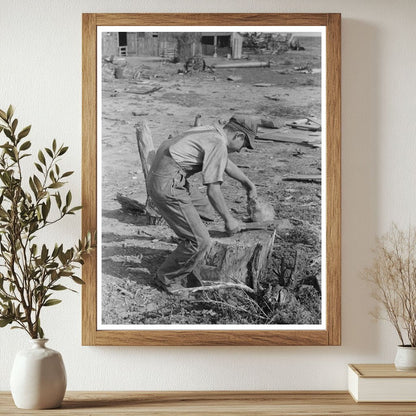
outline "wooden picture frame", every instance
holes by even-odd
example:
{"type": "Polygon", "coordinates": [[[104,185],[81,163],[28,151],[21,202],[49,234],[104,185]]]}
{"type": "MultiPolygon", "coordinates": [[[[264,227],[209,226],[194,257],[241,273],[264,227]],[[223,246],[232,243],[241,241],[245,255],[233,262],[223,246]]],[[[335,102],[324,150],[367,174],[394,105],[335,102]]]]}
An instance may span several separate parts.
{"type": "Polygon", "coordinates": [[[223,26],[318,26],[325,28],[326,46],[326,98],[321,99],[326,102],[326,176],[323,180],[326,184],[326,287],[325,320],[323,329],[265,330],[261,329],[201,330],[174,329],[162,330],[99,330],[97,324],[97,254],[92,255],[87,259],[83,268],[83,278],[85,282],[82,293],[82,345],[172,345],[203,346],[278,345],[317,345],[321,346],[341,344],[341,296],[340,283],[341,261],[341,160],[340,156],[341,142],[341,70],[341,15],[334,13],[306,14],[113,14],[90,13],[83,14],[82,67],[83,94],[82,99],[82,160],[83,166],[82,199],[83,210],[82,225],[83,233],[97,229],[97,27],[104,26],[223,26]]]}

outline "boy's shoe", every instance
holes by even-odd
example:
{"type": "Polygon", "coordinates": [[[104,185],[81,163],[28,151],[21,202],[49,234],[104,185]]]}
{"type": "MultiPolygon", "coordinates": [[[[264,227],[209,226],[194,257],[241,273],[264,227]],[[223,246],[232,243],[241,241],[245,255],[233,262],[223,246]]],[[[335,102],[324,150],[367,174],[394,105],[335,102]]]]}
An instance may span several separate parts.
{"type": "Polygon", "coordinates": [[[191,288],[203,286],[203,284],[201,280],[192,272],[187,275],[187,279],[186,288],[191,288]]]}

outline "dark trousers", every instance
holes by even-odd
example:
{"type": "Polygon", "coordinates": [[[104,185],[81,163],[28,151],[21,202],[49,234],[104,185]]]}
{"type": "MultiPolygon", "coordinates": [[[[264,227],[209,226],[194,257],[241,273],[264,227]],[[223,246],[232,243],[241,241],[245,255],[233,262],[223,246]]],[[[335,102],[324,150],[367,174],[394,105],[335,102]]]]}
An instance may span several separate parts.
{"type": "Polygon", "coordinates": [[[207,229],[201,220],[199,212],[192,202],[189,190],[189,185],[184,171],[171,157],[168,149],[170,142],[163,142],[157,152],[148,175],[147,186],[148,193],[161,215],[181,240],[177,247],[166,259],[158,271],[158,279],[170,289],[178,289],[187,286],[187,276],[203,258],[210,246],[210,237],[207,229]]]}

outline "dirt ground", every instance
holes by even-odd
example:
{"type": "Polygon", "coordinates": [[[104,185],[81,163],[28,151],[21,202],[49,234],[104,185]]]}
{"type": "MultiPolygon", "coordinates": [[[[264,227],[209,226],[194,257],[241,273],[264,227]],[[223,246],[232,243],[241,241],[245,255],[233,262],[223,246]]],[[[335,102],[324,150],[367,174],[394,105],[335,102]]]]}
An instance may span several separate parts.
{"type": "MultiPolygon", "coordinates": [[[[270,68],[238,68],[199,72],[179,73],[184,63],[170,63],[148,57],[128,57],[123,79],[115,79],[111,73],[110,64],[103,71],[102,100],[102,323],[107,324],[235,324],[315,324],[320,323],[321,217],[321,186],[319,182],[283,181],[286,175],[321,175],[321,162],[320,133],[290,129],[284,123],[306,117],[313,117],[319,120],[321,115],[320,41],[316,38],[304,38],[305,51],[289,51],[278,55],[252,54],[248,58],[254,61],[271,61],[270,68]],[[122,210],[116,198],[117,193],[144,203],[146,199],[145,185],[136,142],[135,124],[144,119],[148,121],[156,148],[163,140],[193,126],[195,116],[200,113],[203,124],[210,124],[220,119],[226,120],[236,112],[271,117],[280,127],[279,134],[300,137],[314,142],[317,146],[307,146],[297,143],[257,141],[255,150],[246,150],[231,156],[257,186],[259,196],[273,204],[278,218],[289,220],[294,227],[276,238],[271,264],[260,294],[255,298],[237,291],[201,294],[192,299],[179,299],[163,293],[153,286],[155,271],[169,252],[175,248],[174,235],[168,227],[146,225],[146,217],[122,210]],[[307,65],[314,70],[310,73],[299,72],[293,68],[307,65]],[[161,88],[151,94],[137,94],[154,88],[161,88]],[[233,82],[227,79],[231,75],[242,79],[233,82]]],[[[227,203],[234,216],[241,219],[246,215],[245,192],[237,182],[227,178],[222,187],[227,203]]],[[[225,58],[204,57],[208,65],[230,61],[225,58]]],[[[199,178],[195,177],[191,181],[201,187],[199,178]]],[[[218,217],[215,222],[222,224],[218,217]]]]}

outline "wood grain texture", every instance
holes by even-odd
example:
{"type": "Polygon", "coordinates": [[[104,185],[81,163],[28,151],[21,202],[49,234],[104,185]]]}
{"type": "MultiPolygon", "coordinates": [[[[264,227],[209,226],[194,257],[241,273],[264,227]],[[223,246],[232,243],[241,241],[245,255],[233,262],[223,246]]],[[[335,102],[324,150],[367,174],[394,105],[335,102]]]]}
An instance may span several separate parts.
{"type": "Polygon", "coordinates": [[[349,367],[353,369],[354,372],[363,378],[416,378],[416,371],[400,371],[395,368],[394,364],[349,364],[349,367]]]}
{"type": "Polygon", "coordinates": [[[327,313],[328,345],[341,345],[341,216],[341,14],[328,14],[327,33],[327,205],[327,245],[327,272],[327,313]]]}
{"type": "Polygon", "coordinates": [[[173,13],[169,14],[156,13],[142,14],[125,14],[99,13],[94,15],[98,26],[138,26],[142,25],[161,26],[230,26],[234,25],[277,26],[279,25],[284,26],[290,25],[297,26],[326,26],[328,19],[328,14],[285,14],[263,13],[254,14],[248,13],[214,13],[210,14],[196,13],[177,14],[173,13]]]}
{"type": "Polygon", "coordinates": [[[415,415],[415,403],[356,403],[347,392],[329,391],[315,391],[277,392],[273,391],[209,392],[67,392],[61,408],[42,411],[24,410],[15,408],[11,396],[8,392],[0,392],[0,415],[33,415],[46,414],[50,416],[71,415],[75,416],[114,415],[120,416],[137,415],[158,415],[181,416],[189,415],[220,416],[228,415],[267,416],[291,415],[318,416],[335,415],[388,416],[415,415]]]}
{"type": "Polygon", "coordinates": [[[275,345],[293,346],[300,345],[318,345],[322,346],[327,345],[327,332],[323,330],[321,331],[277,331],[269,330],[265,331],[257,330],[222,330],[196,331],[172,330],[160,331],[154,330],[132,331],[109,331],[97,331],[95,337],[95,345],[105,346],[108,345],[118,345],[122,346],[135,345],[152,345],[175,346],[185,345],[190,346],[247,346],[266,345],[270,346],[275,345]]]}
{"type": "Polygon", "coordinates": [[[327,30],[327,214],[327,279],[326,330],[316,330],[278,331],[274,330],[190,331],[154,331],[150,330],[136,331],[97,331],[97,270],[96,257],[90,256],[83,268],[83,278],[87,283],[83,289],[82,318],[83,322],[82,345],[271,345],[340,345],[341,339],[340,271],[341,267],[340,246],[341,219],[340,120],[341,115],[340,94],[340,22],[341,18],[339,14],[215,14],[83,14],[83,177],[82,200],[84,208],[83,213],[83,232],[96,229],[97,221],[96,156],[97,152],[96,145],[97,136],[96,125],[97,91],[96,68],[96,26],[147,26],[168,26],[181,25],[186,26],[205,25],[230,26],[236,25],[277,26],[326,26],[327,30]]]}
{"type": "MultiPolygon", "coordinates": [[[[97,229],[97,151],[96,145],[97,131],[97,113],[96,109],[97,103],[96,56],[96,20],[94,14],[84,14],[82,18],[83,28],[82,55],[83,59],[82,66],[82,164],[83,168],[82,183],[82,232],[84,236],[88,231],[97,229]]],[[[94,345],[95,341],[97,314],[97,296],[96,289],[97,263],[96,252],[87,257],[82,270],[82,275],[85,282],[82,291],[82,345],[94,345]]]]}

